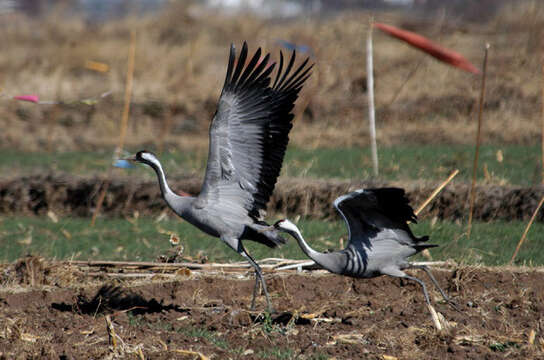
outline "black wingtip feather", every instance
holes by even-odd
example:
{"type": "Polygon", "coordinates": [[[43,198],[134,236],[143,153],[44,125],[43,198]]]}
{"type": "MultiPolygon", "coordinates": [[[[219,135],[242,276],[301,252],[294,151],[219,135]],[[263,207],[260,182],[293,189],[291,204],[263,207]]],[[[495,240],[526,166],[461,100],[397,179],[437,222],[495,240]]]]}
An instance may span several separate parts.
{"type": "Polygon", "coordinates": [[[255,219],[259,218],[260,210],[265,209],[272,193],[281,170],[283,160],[289,139],[289,133],[292,128],[294,116],[291,112],[302,86],[311,74],[312,65],[308,67],[309,57],[295,68],[296,52],[292,52],[289,61],[285,60],[281,50],[278,68],[275,62],[269,65],[270,53],[261,58],[262,52],[260,48],[254,53],[246,66],[249,50],[245,41],[236,60],[236,48],[231,44],[228,69],[222,94],[229,93],[237,99],[236,103],[239,110],[243,108],[243,122],[258,122],[262,127],[262,138],[259,142],[263,148],[259,159],[255,159],[260,165],[258,174],[248,175],[247,181],[251,180],[256,189],[252,195],[253,199],[247,208],[249,215],[255,219]],[[274,83],[271,87],[271,75],[276,67],[276,73],[274,83]]]}
{"type": "MultiPolygon", "coordinates": [[[[245,81],[244,88],[254,83],[259,83],[265,79],[268,78],[268,74],[273,70],[268,68],[267,71],[263,71],[267,65],[269,60],[270,54],[268,54],[262,59],[261,59],[260,50],[259,48],[258,56],[258,60],[261,60],[257,66],[252,72],[250,76],[245,81]]],[[[255,63],[253,67],[256,65],[255,63]]]]}
{"type": "MultiPolygon", "coordinates": [[[[309,60],[309,58],[307,58],[297,69],[283,84],[278,90],[279,91],[284,91],[289,88],[290,84],[294,82],[297,78],[304,67],[305,67],[309,60]]],[[[305,72],[309,71],[309,68],[305,70],[305,72]]],[[[304,75],[304,71],[302,75],[303,76],[304,75]]]]}
{"type": "Polygon", "coordinates": [[[247,44],[248,43],[244,42],[237,62],[236,67],[234,74],[231,79],[229,85],[232,85],[238,83],[238,80],[242,72],[245,65],[248,49],[247,44]]]}
{"type": "Polygon", "coordinates": [[[223,87],[223,92],[228,85],[230,83],[234,65],[234,63],[236,55],[236,51],[234,43],[231,43],[230,48],[229,59],[228,64],[227,71],[224,84],[223,87]]]}
{"type": "MultiPolygon", "coordinates": [[[[309,73],[313,66],[313,63],[312,65],[306,68],[302,73],[298,74],[299,72],[303,67],[301,66],[291,77],[284,85],[280,90],[284,91],[295,90],[297,93],[299,90],[299,86],[303,84],[309,77],[311,74],[309,73]]],[[[305,66],[309,59],[307,59],[304,63],[305,66]]]]}
{"type": "Polygon", "coordinates": [[[283,53],[280,49],[280,62],[276,76],[274,83],[272,87],[273,88],[275,89],[276,87],[281,74],[282,74],[284,60],[283,55],[283,53]]]}
{"type": "Polygon", "coordinates": [[[292,68],[296,58],[296,52],[297,51],[293,50],[291,57],[284,73],[281,79],[273,88],[274,90],[279,91],[280,91],[284,81],[286,79],[290,72],[292,68]]]}
{"type": "Polygon", "coordinates": [[[257,50],[246,67],[237,83],[237,86],[243,88],[246,82],[250,77],[253,71],[261,56],[261,48],[258,48],[257,50]]]}

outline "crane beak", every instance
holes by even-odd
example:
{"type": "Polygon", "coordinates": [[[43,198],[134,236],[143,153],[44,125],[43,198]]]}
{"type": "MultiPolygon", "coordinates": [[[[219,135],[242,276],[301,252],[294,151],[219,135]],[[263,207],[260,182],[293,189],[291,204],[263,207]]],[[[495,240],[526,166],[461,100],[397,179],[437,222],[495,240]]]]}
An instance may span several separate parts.
{"type": "Polygon", "coordinates": [[[272,231],[276,229],[275,228],[272,224],[271,226],[263,227],[265,228],[259,229],[256,231],[259,233],[264,233],[268,231],[272,231]]]}
{"type": "Polygon", "coordinates": [[[138,161],[136,159],[136,155],[134,155],[132,156],[127,158],[121,159],[119,160],[131,161],[129,162],[134,162],[138,161]]]}

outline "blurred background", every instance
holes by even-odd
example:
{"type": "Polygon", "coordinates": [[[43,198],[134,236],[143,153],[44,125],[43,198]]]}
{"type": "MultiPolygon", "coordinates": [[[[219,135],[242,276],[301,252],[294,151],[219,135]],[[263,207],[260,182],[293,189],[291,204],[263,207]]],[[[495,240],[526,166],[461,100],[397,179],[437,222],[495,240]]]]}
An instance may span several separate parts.
{"type": "MultiPolygon", "coordinates": [[[[119,169],[111,167],[120,139],[130,45],[135,48],[130,114],[121,156],[145,148],[159,154],[174,188],[198,195],[207,159],[208,129],[225,76],[229,46],[247,41],[251,53],[259,47],[276,59],[296,48],[299,61],[308,56],[316,65],[297,102],[296,119],[281,177],[269,209],[269,221],[286,216],[297,219],[321,248],[335,248],[346,234],[331,205],[335,197],[356,187],[392,185],[406,187],[415,208],[455,169],[461,170],[451,185],[422,212],[416,233],[429,233],[434,242],[444,245],[433,253],[434,258],[453,258],[460,262],[502,264],[508,260],[542,194],[541,125],[544,4],[536,0],[365,0],[289,0],[281,1],[247,0],[170,1],[164,0],[65,0],[21,1],[0,0],[0,217],[0,260],[11,261],[28,254],[38,254],[52,258],[154,260],[170,250],[169,237],[176,234],[185,248],[180,256],[191,259],[240,260],[220,242],[204,235],[174,216],[163,204],[153,174],[148,168],[119,169]],[[465,235],[481,77],[448,66],[374,29],[374,66],[379,176],[373,176],[370,152],[366,80],[365,43],[371,19],[415,32],[462,54],[480,69],[486,42],[490,44],[486,94],[473,233],[465,235]],[[23,94],[30,101],[14,100],[23,94]]],[[[544,264],[533,235],[544,230],[540,214],[517,260],[525,264],[544,264]]],[[[267,255],[303,258],[295,243],[273,253],[258,247],[252,248],[257,257],[267,255]]]]}

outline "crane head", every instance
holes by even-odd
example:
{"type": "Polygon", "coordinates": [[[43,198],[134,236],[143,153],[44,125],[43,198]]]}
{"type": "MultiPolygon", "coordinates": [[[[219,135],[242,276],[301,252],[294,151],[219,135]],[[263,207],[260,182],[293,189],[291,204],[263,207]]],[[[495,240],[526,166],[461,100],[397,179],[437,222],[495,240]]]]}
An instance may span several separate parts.
{"type": "Polygon", "coordinates": [[[159,161],[154,153],[150,152],[151,151],[142,150],[137,153],[133,156],[129,158],[124,159],[124,160],[143,163],[150,165],[157,164],[159,161]]]}
{"type": "Polygon", "coordinates": [[[283,219],[278,221],[273,225],[275,229],[289,233],[297,232],[299,231],[296,225],[289,220],[287,219],[283,219]]]}

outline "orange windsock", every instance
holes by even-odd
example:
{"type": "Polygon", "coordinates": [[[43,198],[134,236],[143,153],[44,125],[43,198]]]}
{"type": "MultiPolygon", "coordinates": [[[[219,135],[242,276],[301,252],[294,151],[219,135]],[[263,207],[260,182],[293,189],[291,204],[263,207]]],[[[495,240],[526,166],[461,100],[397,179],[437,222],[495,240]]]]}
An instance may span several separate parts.
{"type": "Polygon", "coordinates": [[[476,67],[460,54],[440,46],[426,38],[413,32],[399,29],[399,28],[381,23],[374,23],[373,25],[379,29],[392,36],[404,41],[409,44],[425,52],[441,61],[461,69],[478,75],[481,72],[476,67]]]}

